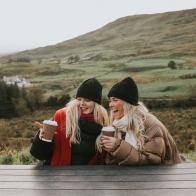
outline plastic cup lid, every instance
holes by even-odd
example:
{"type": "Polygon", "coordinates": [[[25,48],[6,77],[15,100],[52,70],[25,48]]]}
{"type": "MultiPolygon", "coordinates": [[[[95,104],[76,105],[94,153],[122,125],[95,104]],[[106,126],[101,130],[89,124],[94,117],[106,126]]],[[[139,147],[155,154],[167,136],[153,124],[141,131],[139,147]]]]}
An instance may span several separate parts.
{"type": "Polygon", "coordinates": [[[44,120],[43,123],[44,124],[55,126],[59,126],[58,125],[56,121],[48,120],[44,120]]]}
{"type": "Polygon", "coordinates": [[[115,131],[114,127],[110,126],[105,126],[107,127],[104,127],[103,126],[102,131],[113,132],[115,131]]]}

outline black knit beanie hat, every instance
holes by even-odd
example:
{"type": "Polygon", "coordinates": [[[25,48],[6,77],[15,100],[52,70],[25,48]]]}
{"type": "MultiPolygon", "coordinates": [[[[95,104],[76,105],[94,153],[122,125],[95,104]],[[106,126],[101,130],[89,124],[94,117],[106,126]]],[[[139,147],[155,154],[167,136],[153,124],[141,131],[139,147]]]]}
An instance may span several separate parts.
{"type": "Polygon", "coordinates": [[[113,86],[110,90],[108,94],[108,97],[115,97],[123,100],[133,105],[138,105],[138,89],[136,84],[132,78],[130,77],[128,77],[119,82],[114,85],[113,86]]]}
{"type": "Polygon", "coordinates": [[[79,87],[76,94],[76,98],[79,97],[87,98],[87,99],[97,102],[99,104],[101,104],[102,90],[102,86],[99,82],[99,81],[94,78],[90,78],[90,79],[85,80],[79,87]]]}

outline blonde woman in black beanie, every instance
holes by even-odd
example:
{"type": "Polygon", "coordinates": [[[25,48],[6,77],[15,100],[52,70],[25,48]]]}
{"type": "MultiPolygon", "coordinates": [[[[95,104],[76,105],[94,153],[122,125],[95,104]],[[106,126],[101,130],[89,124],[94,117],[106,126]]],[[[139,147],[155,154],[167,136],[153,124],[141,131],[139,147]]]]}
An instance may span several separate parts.
{"type": "Polygon", "coordinates": [[[111,89],[108,94],[109,99],[110,115],[111,124],[115,129],[115,133],[114,137],[112,137],[101,135],[98,140],[98,146],[108,152],[105,160],[107,164],[130,165],[157,164],[171,164],[180,163],[181,161],[176,145],[172,137],[164,125],[152,114],[148,110],[141,102],[138,102],[138,89],[136,84],[132,78],[128,77],[123,80],[115,84],[111,89]]]}
{"type": "MultiPolygon", "coordinates": [[[[98,153],[96,152],[95,145],[96,138],[100,134],[102,127],[108,125],[109,121],[108,117],[107,112],[104,107],[100,105],[101,103],[102,87],[100,83],[94,78],[90,78],[82,83],[78,89],[76,94],[76,98],[68,103],[65,108],[58,110],[54,115],[54,120],[57,122],[58,126],[55,131],[54,137],[52,141],[47,141],[43,138],[44,134],[43,128],[33,140],[30,152],[33,156],[40,160],[44,160],[46,164],[50,164],[52,166],[80,165],[89,164],[98,164],[103,160],[99,160],[103,157],[98,153]]],[[[38,126],[42,127],[42,123],[38,126]]]]}

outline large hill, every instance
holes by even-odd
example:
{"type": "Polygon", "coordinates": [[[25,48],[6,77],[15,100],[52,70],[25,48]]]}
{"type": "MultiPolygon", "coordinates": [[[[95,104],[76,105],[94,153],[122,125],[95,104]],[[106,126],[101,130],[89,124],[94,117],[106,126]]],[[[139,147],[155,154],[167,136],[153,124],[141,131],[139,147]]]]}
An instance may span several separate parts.
{"type": "Polygon", "coordinates": [[[196,69],[196,9],[191,10],[187,10],[157,14],[127,16],[110,23],[97,30],[64,42],[58,44],[21,52],[6,56],[0,57],[0,70],[1,76],[6,75],[14,75],[18,74],[28,78],[33,83],[42,86],[47,89],[48,94],[57,94],[64,89],[70,92],[84,79],[91,77],[96,77],[102,81],[107,90],[113,82],[129,75],[133,76],[140,86],[141,96],[148,97],[159,97],[184,96],[190,93],[192,85],[196,85],[195,81],[196,69]],[[166,65],[172,60],[176,63],[178,69],[171,69],[166,65]]]}

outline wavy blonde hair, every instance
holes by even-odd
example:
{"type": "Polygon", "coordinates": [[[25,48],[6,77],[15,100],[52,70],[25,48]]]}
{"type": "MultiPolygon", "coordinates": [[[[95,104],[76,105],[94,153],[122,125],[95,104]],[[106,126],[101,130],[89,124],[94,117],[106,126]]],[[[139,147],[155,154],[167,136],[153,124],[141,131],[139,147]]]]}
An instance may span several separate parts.
{"type": "MultiPolygon", "coordinates": [[[[80,133],[80,129],[78,123],[80,116],[81,111],[79,107],[77,99],[74,99],[67,104],[65,109],[66,115],[66,137],[70,137],[70,143],[79,143],[81,142],[80,133]]],[[[93,113],[94,115],[95,122],[103,126],[105,126],[109,124],[109,118],[106,109],[102,106],[95,102],[95,105],[93,113]]]]}
{"type": "MultiPolygon", "coordinates": [[[[144,130],[145,132],[144,122],[146,119],[146,115],[148,112],[148,110],[142,102],[139,102],[137,106],[132,105],[122,100],[124,103],[123,107],[124,111],[124,116],[126,115],[128,118],[128,123],[127,132],[132,132],[135,136],[138,148],[140,149],[138,150],[142,150],[144,143],[145,139],[144,130]]],[[[110,114],[110,123],[111,125],[114,119],[111,111],[110,114]]]]}

